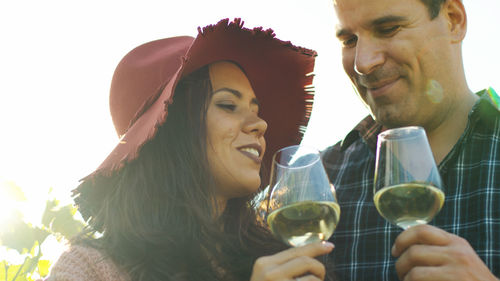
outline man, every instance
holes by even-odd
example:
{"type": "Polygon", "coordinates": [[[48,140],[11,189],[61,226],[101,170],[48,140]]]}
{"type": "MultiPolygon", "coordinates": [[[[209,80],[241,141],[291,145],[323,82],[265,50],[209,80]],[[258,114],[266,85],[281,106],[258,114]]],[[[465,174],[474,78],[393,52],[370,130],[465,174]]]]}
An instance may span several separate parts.
{"type": "Polygon", "coordinates": [[[466,32],[467,22],[466,13],[461,0],[335,0],[334,5],[338,19],[337,36],[342,44],[343,67],[357,90],[359,96],[372,113],[366,118],[338,144],[325,150],[323,159],[330,178],[336,188],[342,214],[339,225],[331,240],[336,246],[333,254],[339,280],[495,280],[500,273],[500,110],[496,93],[491,89],[474,94],[467,85],[462,62],[461,44],[466,32]],[[377,134],[386,129],[411,125],[421,126],[425,129],[444,183],[445,202],[441,211],[430,224],[412,227],[403,232],[399,228],[388,223],[379,215],[373,203],[373,183],[377,134]]]}

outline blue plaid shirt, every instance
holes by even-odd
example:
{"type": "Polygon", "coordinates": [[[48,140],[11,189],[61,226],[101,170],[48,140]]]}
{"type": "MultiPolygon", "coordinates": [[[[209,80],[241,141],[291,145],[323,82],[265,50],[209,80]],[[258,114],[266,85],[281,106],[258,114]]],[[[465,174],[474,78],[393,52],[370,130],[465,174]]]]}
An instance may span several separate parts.
{"type": "MultiPolygon", "coordinates": [[[[467,127],[457,143],[439,166],[444,185],[445,202],[441,211],[430,224],[466,239],[485,263],[496,276],[500,276],[500,98],[491,88],[477,93],[480,98],[469,114],[467,127]]],[[[390,251],[396,237],[401,231],[398,227],[392,225],[380,216],[373,203],[373,184],[377,135],[382,129],[369,115],[352,130],[343,141],[323,151],[323,160],[331,181],[336,188],[337,196],[341,209],[341,219],[331,240],[336,246],[332,254],[339,280],[398,280],[395,268],[395,258],[391,256],[390,251]]]]}

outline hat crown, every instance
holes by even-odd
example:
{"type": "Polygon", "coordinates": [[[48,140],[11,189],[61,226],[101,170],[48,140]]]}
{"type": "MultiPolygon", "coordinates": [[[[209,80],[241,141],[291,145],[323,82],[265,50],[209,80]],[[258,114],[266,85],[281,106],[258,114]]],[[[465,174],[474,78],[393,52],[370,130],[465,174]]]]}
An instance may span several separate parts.
{"type": "Polygon", "coordinates": [[[194,39],[193,37],[185,36],[181,36],[157,40],[146,43],[137,47],[128,53],[119,63],[114,73],[111,84],[109,102],[111,115],[117,134],[120,136],[124,134],[138,116],[136,116],[138,112],[145,104],[156,96],[161,88],[170,81],[182,64],[182,58],[188,50],[194,39]]]}

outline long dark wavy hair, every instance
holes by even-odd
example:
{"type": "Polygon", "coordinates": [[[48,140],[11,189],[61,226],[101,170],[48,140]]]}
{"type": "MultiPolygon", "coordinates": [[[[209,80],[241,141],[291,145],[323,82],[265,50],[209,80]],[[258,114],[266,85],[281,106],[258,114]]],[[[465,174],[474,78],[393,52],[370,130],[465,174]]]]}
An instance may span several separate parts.
{"type": "Polygon", "coordinates": [[[218,212],[215,197],[215,183],[209,168],[206,151],[206,113],[212,90],[207,67],[203,67],[181,80],[176,88],[172,104],[168,106],[168,119],[159,129],[156,136],[142,147],[138,158],[128,164],[111,178],[94,181],[106,184],[109,191],[92,218],[88,231],[73,242],[89,245],[104,252],[134,281],[155,280],[249,280],[254,262],[258,257],[274,254],[289,247],[274,238],[266,227],[257,220],[251,201],[252,196],[229,200],[225,209],[220,216],[213,215],[218,212]],[[100,230],[101,236],[95,239],[95,231],[100,230]]]}

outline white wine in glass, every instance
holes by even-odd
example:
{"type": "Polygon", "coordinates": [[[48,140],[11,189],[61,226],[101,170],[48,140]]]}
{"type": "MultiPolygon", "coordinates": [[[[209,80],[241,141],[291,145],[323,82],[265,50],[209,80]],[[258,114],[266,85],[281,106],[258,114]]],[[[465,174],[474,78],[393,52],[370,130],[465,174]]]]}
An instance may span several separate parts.
{"type": "Polygon", "coordinates": [[[445,196],[442,190],[442,182],[427,139],[424,129],[420,127],[403,127],[384,131],[378,135],[374,188],[374,204],[381,215],[390,222],[404,229],[431,221],[443,206],[445,196]]]}
{"type": "Polygon", "coordinates": [[[333,233],[340,218],[340,208],[337,202],[334,189],[329,181],[318,151],[314,149],[296,145],[284,148],[275,153],[271,173],[270,186],[272,190],[269,200],[267,222],[274,235],[279,239],[292,246],[300,246],[310,243],[327,240],[333,233]]]}

